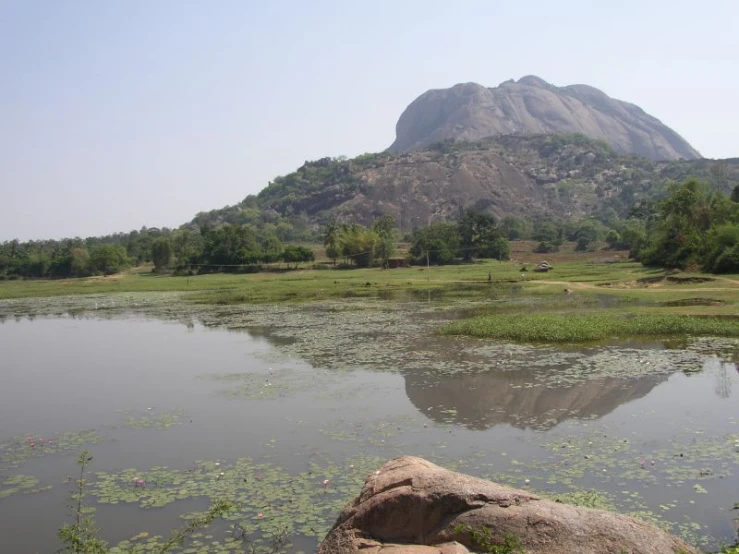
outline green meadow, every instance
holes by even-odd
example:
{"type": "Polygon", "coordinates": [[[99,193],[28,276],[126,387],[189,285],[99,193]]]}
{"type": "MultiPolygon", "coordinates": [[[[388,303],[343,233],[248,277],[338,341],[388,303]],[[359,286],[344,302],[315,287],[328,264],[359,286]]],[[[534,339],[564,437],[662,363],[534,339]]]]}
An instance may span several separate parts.
{"type": "Polygon", "coordinates": [[[668,272],[648,268],[626,260],[624,253],[595,252],[579,254],[569,252],[548,257],[554,269],[546,273],[533,272],[537,258],[522,252],[515,261],[480,261],[470,264],[392,269],[338,269],[326,264],[289,271],[279,267],[255,274],[209,274],[190,276],[157,275],[145,267],[113,276],[57,280],[8,280],[0,282],[0,299],[83,295],[90,294],[102,295],[129,292],[180,292],[182,301],[203,304],[223,305],[299,303],[352,298],[406,299],[462,302],[464,318],[439,330],[443,334],[528,342],[583,342],[646,336],[706,335],[719,336],[739,336],[739,320],[734,319],[739,299],[739,276],[719,276],[688,272],[668,272]]]}

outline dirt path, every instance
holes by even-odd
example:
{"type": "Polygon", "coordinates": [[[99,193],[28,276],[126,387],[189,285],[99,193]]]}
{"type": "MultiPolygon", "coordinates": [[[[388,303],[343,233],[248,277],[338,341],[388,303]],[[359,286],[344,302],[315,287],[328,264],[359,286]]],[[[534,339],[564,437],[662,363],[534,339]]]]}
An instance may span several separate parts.
{"type": "Polygon", "coordinates": [[[738,286],[739,286],[739,280],[727,278],[728,277],[714,277],[714,279],[724,281],[729,282],[738,286]]]}

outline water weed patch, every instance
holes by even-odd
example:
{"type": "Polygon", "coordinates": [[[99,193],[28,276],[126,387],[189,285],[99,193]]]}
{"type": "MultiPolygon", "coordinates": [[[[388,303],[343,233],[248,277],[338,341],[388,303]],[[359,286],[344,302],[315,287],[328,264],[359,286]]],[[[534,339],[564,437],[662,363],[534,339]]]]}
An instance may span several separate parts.
{"type": "Polygon", "coordinates": [[[739,337],[739,321],[717,317],[709,317],[703,318],[671,314],[599,313],[587,314],[545,313],[543,314],[504,314],[483,316],[448,324],[440,332],[445,335],[460,335],[511,341],[557,343],[579,343],[625,339],[635,337],[706,336],[727,337],[739,337]]]}

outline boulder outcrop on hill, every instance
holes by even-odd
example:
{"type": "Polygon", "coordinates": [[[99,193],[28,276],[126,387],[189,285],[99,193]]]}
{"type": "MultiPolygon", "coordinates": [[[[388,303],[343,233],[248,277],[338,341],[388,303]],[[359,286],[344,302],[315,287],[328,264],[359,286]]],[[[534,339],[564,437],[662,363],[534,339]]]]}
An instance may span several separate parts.
{"type": "Polygon", "coordinates": [[[586,85],[555,86],[536,76],[526,76],[517,81],[509,80],[492,89],[473,83],[458,84],[448,89],[430,90],[421,95],[406,108],[396,126],[396,139],[389,149],[392,152],[404,152],[422,149],[427,146],[448,139],[471,141],[491,136],[508,135],[579,133],[592,138],[606,141],[618,152],[631,153],[657,160],[697,159],[701,155],[680,135],[634,104],[614,99],[597,89],[586,85]]]}

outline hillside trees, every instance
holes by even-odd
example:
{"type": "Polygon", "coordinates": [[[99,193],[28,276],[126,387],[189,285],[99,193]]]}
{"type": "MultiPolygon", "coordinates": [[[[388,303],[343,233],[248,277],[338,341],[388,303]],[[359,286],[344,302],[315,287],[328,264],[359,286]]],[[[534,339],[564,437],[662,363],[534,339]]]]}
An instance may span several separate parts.
{"type": "Polygon", "coordinates": [[[440,264],[447,264],[453,262],[458,254],[461,242],[460,236],[456,225],[449,223],[435,223],[428,227],[417,229],[412,236],[412,245],[409,253],[418,261],[425,261],[427,256],[429,263],[440,264]]]}
{"type": "Polygon", "coordinates": [[[676,268],[684,268],[690,265],[699,265],[706,248],[707,233],[711,226],[711,202],[708,191],[694,179],[673,187],[668,196],[660,203],[656,222],[650,233],[648,244],[640,251],[640,259],[646,265],[676,268]]]}
{"type": "Polygon", "coordinates": [[[557,251],[564,242],[565,237],[563,227],[550,218],[540,218],[535,221],[532,236],[534,240],[539,241],[539,245],[536,248],[535,252],[545,253],[557,251]]]}
{"type": "Polygon", "coordinates": [[[379,235],[374,231],[358,224],[341,225],[339,238],[340,250],[343,257],[352,262],[358,267],[369,267],[373,265],[375,258],[376,252],[380,242],[379,235]]]}
{"type": "Polygon", "coordinates": [[[323,229],[323,243],[328,257],[335,263],[336,259],[340,257],[345,258],[346,262],[361,267],[371,267],[378,259],[383,266],[394,253],[397,236],[394,218],[390,216],[382,216],[373,222],[370,228],[355,223],[347,224],[340,224],[335,220],[331,220],[323,229]]]}
{"type": "MultiPolygon", "coordinates": [[[[592,219],[586,219],[579,223],[574,231],[572,238],[576,241],[576,251],[585,251],[591,248],[597,241],[602,239],[606,233],[602,224],[592,219]]],[[[611,239],[613,242],[613,235],[611,239]]]]}
{"type": "Polygon", "coordinates": [[[216,270],[227,270],[232,267],[255,264],[262,261],[262,251],[256,229],[250,225],[237,226],[232,224],[215,229],[205,230],[203,250],[200,259],[200,265],[207,265],[216,270]]]}
{"type": "Polygon", "coordinates": [[[460,245],[463,258],[469,262],[473,257],[490,258],[504,260],[510,258],[510,246],[508,241],[503,235],[497,225],[494,217],[484,213],[467,210],[457,224],[460,240],[460,245]]]}
{"type": "Polygon", "coordinates": [[[509,215],[503,218],[500,224],[501,233],[509,240],[524,240],[529,238],[531,232],[529,224],[527,221],[519,217],[509,215]]]}
{"type": "Polygon", "coordinates": [[[508,259],[510,255],[510,246],[508,240],[496,223],[494,218],[486,214],[469,210],[464,213],[457,223],[437,223],[425,228],[417,229],[412,235],[411,255],[420,263],[427,259],[430,263],[443,264],[450,263],[459,257],[469,261],[474,257],[502,259],[508,259]]]}
{"type": "Polygon", "coordinates": [[[644,265],[671,268],[701,267],[708,271],[719,273],[739,271],[739,206],[721,193],[710,189],[694,180],[672,186],[668,195],[659,205],[656,218],[649,230],[649,234],[637,256],[644,265]]]}

